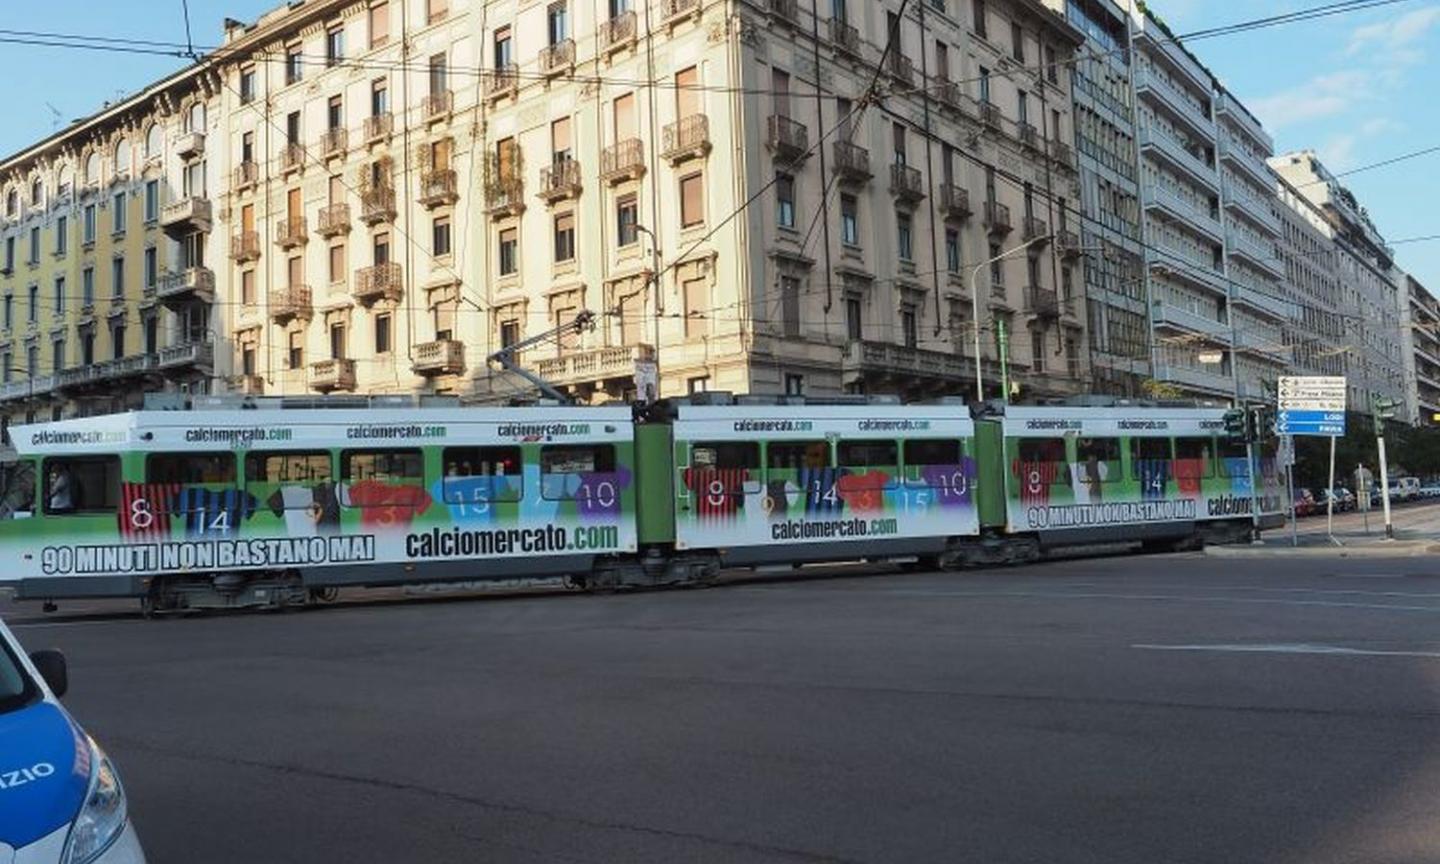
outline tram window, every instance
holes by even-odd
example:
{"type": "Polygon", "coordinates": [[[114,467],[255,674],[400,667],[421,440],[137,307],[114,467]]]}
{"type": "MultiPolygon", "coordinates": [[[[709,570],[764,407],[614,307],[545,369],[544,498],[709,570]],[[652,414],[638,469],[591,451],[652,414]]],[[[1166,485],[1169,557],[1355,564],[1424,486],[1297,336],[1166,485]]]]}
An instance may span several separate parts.
{"type": "Polygon", "coordinates": [[[839,442],[837,449],[837,461],[840,466],[854,468],[888,469],[894,472],[898,467],[898,444],[892,440],[853,440],[839,442]]]}
{"type": "Polygon", "coordinates": [[[0,495],[0,519],[27,518],[34,513],[35,505],[36,475],[34,463],[27,461],[21,461],[4,466],[0,476],[0,482],[3,482],[3,495],[0,495]]]}
{"type": "Polygon", "coordinates": [[[830,466],[830,448],[826,441],[804,441],[802,442],[770,442],[767,447],[767,466],[771,469],[793,470],[822,468],[830,466]]]}
{"type": "Polygon", "coordinates": [[[333,476],[329,452],[287,452],[249,453],[246,458],[246,478],[249,483],[267,484],[296,483],[312,484],[332,480],[333,476]]]}
{"type": "Polygon", "coordinates": [[[587,499],[594,497],[603,500],[613,501],[616,494],[616,458],[614,446],[609,444],[590,445],[558,445],[541,447],[541,474],[542,496],[552,500],[587,499]]]}
{"type": "Polygon", "coordinates": [[[450,447],[442,451],[444,497],[447,502],[458,503],[517,501],[522,498],[522,456],[520,447],[450,447]]]}
{"type": "Polygon", "coordinates": [[[1217,464],[1218,476],[1230,478],[1237,477],[1248,477],[1250,473],[1247,468],[1247,448],[1243,443],[1231,442],[1220,442],[1218,449],[1218,457],[1217,464]]]}
{"type": "Polygon", "coordinates": [[[691,445],[691,466],[697,469],[731,470],[736,469],[756,469],[760,467],[759,445],[754,442],[696,442],[691,445]]]}
{"type": "Polygon", "coordinates": [[[1028,477],[1031,484],[1055,485],[1068,483],[1069,477],[1066,455],[1065,442],[1063,438],[1022,438],[1017,441],[1017,458],[1014,466],[1017,476],[1028,477]]]}
{"type": "Polygon", "coordinates": [[[1181,437],[1175,439],[1174,446],[1175,457],[1174,462],[1174,473],[1177,479],[1205,479],[1214,475],[1211,459],[1214,441],[1208,437],[1181,437]]]}
{"type": "Polygon", "coordinates": [[[236,477],[234,453],[226,452],[206,453],[158,453],[148,455],[146,461],[146,481],[150,483],[165,483],[186,485],[197,484],[234,484],[236,477]]]}
{"type": "Polygon", "coordinates": [[[1132,467],[1132,479],[1141,480],[1150,479],[1154,470],[1163,470],[1168,473],[1169,463],[1171,459],[1171,446],[1170,439],[1161,437],[1131,437],[1129,445],[1132,467]]]}
{"type": "Polygon", "coordinates": [[[1076,442],[1076,463],[1086,481],[1117,482],[1122,479],[1121,447],[1119,438],[1079,438],[1076,442]]]}
{"type": "Polygon", "coordinates": [[[423,460],[419,448],[398,450],[347,450],[341,452],[341,479],[346,482],[378,481],[387,482],[423,481],[423,460]]]}
{"type": "Polygon", "coordinates": [[[911,483],[935,486],[966,485],[963,473],[958,470],[963,467],[964,449],[961,441],[954,439],[934,439],[930,440],[906,440],[903,445],[906,480],[911,483]]]}
{"type": "Polygon", "coordinates": [[[63,457],[46,459],[44,463],[46,513],[52,514],[113,512],[118,508],[120,493],[120,463],[118,457],[63,457]]]}

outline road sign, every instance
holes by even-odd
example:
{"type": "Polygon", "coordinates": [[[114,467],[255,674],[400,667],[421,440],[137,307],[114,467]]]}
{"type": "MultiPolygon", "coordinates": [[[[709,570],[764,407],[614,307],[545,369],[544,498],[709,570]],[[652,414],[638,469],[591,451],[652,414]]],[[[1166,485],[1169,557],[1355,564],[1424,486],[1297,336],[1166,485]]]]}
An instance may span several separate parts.
{"type": "Polygon", "coordinates": [[[1282,409],[1278,413],[1275,430],[1280,435],[1343,436],[1345,432],[1345,411],[1323,411],[1289,410],[1282,409]]]}
{"type": "Polygon", "coordinates": [[[1316,412],[1344,412],[1346,408],[1346,379],[1342,376],[1281,376],[1278,381],[1278,408],[1282,411],[1290,410],[1316,412]]]}

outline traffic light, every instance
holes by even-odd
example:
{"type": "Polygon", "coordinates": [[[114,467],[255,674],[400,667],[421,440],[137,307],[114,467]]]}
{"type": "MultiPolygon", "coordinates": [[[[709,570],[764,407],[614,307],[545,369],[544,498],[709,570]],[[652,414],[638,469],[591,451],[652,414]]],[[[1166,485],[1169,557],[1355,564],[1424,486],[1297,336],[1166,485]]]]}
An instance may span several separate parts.
{"type": "Polygon", "coordinates": [[[1262,442],[1269,439],[1274,433],[1275,418],[1272,409],[1263,406],[1253,408],[1249,413],[1250,425],[1247,441],[1262,442]]]}
{"type": "Polygon", "coordinates": [[[1374,393],[1371,398],[1371,404],[1373,413],[1375,429],[1377,434],[1383,434],[1383,425],[1385,421],[1392,420],[1396,418],[1400,404],[1399,400],[1374,393]]]}
{"type": "Polygon", "coordinates": [[[1243,442],[1248,440],[1248,428],[1249,424],[1247,411],[1235,407],[1226,411],[1223,418],[1225,432],[1228,439],[1234,442],[1243,442]]]}

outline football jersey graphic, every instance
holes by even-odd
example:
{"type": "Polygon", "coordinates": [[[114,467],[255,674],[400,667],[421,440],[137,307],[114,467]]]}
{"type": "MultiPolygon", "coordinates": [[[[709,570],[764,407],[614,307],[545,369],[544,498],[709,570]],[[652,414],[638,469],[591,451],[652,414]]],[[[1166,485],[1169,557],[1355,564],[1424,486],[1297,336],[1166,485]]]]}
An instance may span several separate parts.
{"type": "Polygon", "coordinates": [[[345,506],[360,509],[361,526],[373,529],[407,528],[415,515],[426,512],[432,502],[431,496],[421,487],[409,485],[393,485],[373,480],[365,480],[343,488],[342,502],[345,506]]]}
{"type": "Polygon", "coordinates": [[[1167,483],[1170,478],[1170,459],[1137,459],[1135,463],[1135,469],[1141,484],[1141,500],[1162,499],[1166,496],[1166,489],[1167,483]]]}
{"type": "Polygon", "coordinates": [[[1205,476],[1207,463],[1205,459],[1193,458],[1178,458],[1173,461],[1174,475],[1180,494],[1187,497],[1197,497],[1201,491],[1201,479],[1205,476]]]}
{"type": "Polygon", "coordinates": [[[181,488],[178,484],[167,483],[143,484],[121,483],[121,506],[117,514],[119,531],[122,537],[133,539],[155,539],[169,537],[171,533],[170,516],[171,497],[181,488]]]}
{"type": "Polygon", "coordinates": [[[452,518],[464,521],[489,521],[493,519],[497,503],[506,502],[513,503],[519,499],[521,490],[519,477],[496,475],[473,475],[469,476],[449,476],[436,484],[431,493],[433,499],[444,503],[452,518]]]}
{"type": "Polygon", "coordinates": [[[575,497],[578,511],[582,518],[606,518],[618,516],[620,512],[622,491],[630,485],[630,471],[621,467],[614,471],[606,472],[590,472],[579,475],[580,481],[576,488],[575,497]]]}
{"type": "Polygon", "coordinates": [[[837,486],[841,470],[832,467],[822,468],[801,468],[798,472],[798,484],[805,498],[805,513],[839,513],[843,508],[843,502],[838,495],[837,486]]]}
{"type": "Polygon", "coordinates": [[[1099,503],[1102,499],[1102,485],[1108,475],[1109,467],[1104,461],[1090,460],[1085,462],[1071,463],[1068,467],[1076,503],[1099,503]]]}
{"type": "Polygon", "coordinates": [[[334,485],[325,481],[314,486],[286,486],[276,490],[266,499],[265,504],[273,514],[284,518],[288,535],[294,537],[335,533],[339,527],[339,511],[334,485]]]}
{"type": "Polygon", "coordinates": [[[891,482],[891,476],[882,471],[875,470],[859,474],[846,473],[839,477],[836,486],[839,497],[849,511],[858,513],[871,512],[883,512],[885,503],[885,489],[891,482]]]}
{"type": "Polygon", "coordinates": [[[1233,494],[1247,496],[1251,494],[1252,484],[1247,467],[1247,460],[1243,457],[1227,457],[1222,460],[1225,472],[1229,479],[1230,490],[1233,494]]]}
{"type": "Polygon", "coordinates": [[[185,533],[187,537],[219,536],[224,537],[234,536],[241,523],[249,518],[256,511],[257,501],[253,495],[233,488],[217,490],[195,487],[189,487],[177,491],[172,498],[172,512],[176,515],[183,516],[185,521],[185,533]]]}
{"type": "Polygon", "coordinates": [[[691,468],[684,469],[683,481],[694,502],[694,511],[700,520],[725,521],[733,519],[745,504],[744,486],[749,474],[748,469],[691,468]]]}
{"type": "Polygon", "coordinates": [[[1059,477],[1062,463],[1047,461],[1026,461],[1016,460],[1012,465],[1012,471],[1019,482],[1021,503],[1027,506],[1043,506],[1049,504],[1050,488],[1059,477]]]}
{"type": "Polygon", "coordinates": [[[975,467],[974,460],[967,457],[958,465],[936,465],[924,466],[919,474],[923,482],[932,492],[934,501],[941,507],[964,507],[970,505],[975,467]]]}

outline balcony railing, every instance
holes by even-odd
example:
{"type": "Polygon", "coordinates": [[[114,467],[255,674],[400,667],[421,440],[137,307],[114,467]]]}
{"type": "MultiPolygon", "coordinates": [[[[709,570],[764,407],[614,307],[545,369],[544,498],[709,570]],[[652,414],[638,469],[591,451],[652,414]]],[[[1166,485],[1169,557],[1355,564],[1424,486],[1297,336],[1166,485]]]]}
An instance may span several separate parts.
{"type": "Polygon", "coordinates": [[[367,142],[376,142],[387,138],[391,135],[393,128],[393,115],[389,112],[382,112],[365,118],[362,125],[362,132],[367,142]]]}
{"type": "Polygon", "coordinates": [[[208,198],[191,195],[166,204],[161,211],[161,227],[168,234],[187,234],[193,231],[207,232],[211,229],[212,219],[212,206],[208,198]]]}
{"type": "Polygon", "coordinates": [[[327,129],[321,136],[320,148],[323,156],[329,158],[343,156],[348,148],[348,130],[341,125],[327,129]]]}
{"type": "Polygon", "coordinates": [[[573,68],[575,61],[575,43],[573,39],[564,39],[554,44],[546,47],[540,51],[540,64],[542,72],[549,75],[559,74],[573,68]]]}
{"type": "Polygon", "coordinates": [[[175,153],[182,159],[189,159],[198,157],[204,154],[206,139],[204,132],[192,132],[181,133],[175,140],[175,153]]]}
{"type": "Polygon", "coordinates": [[[233,172],[233,184],[236,189],[243,189],[254,185],[258,182],[259,174],[259,165],[253,161],[246,160],[238,164],[233,172]]]}
{"type": "Polygon", "coordinates": [[[156,287],[156,299],[163,303],[173,303],[194,300],[213,303],[215,292],[215,274],[210,268],[196,266],[176,272],[167,272],[162,274],[156,287]]]}
{"type": "Polygon", "coordinates": [[[321,392],[342,391],[354,391],[356,384],[356,366],[354,360],[337,358],[311,362],[309,372],[309,384],[311,388],[321,392]]]}
{"type": "Polygon", "coordinates": [[[580,194],[582,187],[580,164],[574,159],[565,159],[541,170],[539,197],[547,202],[551,202],[572,198],[580,194]]]}
{"type": "Polygon", "coordinates": [[[969,117],[975,117],[977,113],[976,105],[973,99],[965,94],[961,86],[955,82],[942,79],[936,83],[933,89],[935,97],[944,105],[969,117]]]}
{"type": "Polygon", "coordinates": [[[842,370],[847,377],[868,374],[907,381],[919,379],[958,382],[974,380],[973,359],[951,352],[922,349],[886,342],[856,340],[846,344],[842,358],[842,370]]]}
{"type": "Polygon", "coordinates": [[[672,23],[677,19],[689,15],[698,15],[702,7],[702,0],[664,0],[664,16],[668,24],[672,23]]]}
{"type": "Polygon", "coordinates": [[[453,168],[429,171],[421,176],[419,201],[424,207],[431,208],[452,204],[458,199],[458,188],[457,173],[453,168]]]}
{"type": "Polygon", "coordinates": [[[832,17],[829,21],[829,36],[837,49],[853,56],[859,56],[861,50],[860,36],[857,28],[843,20],[832,17]]]}
{"type": "Polygon", "coordinates": [[[1036,245],[1041,245],[1049,239],[1050,232],[1048,223],[1044,220],[1037,217],[1028,216],[1024,219],[1022,235],[1023,240],[1027,242],[1036,241],[1036,245]]]}
{"type": "Polygon", "coordinates": [[[189,366],[208,368],[213,368],[213,346],[210,342],[186,341],[160,349],[156,358],[158,367],[164,369],[170,369],[189,366]]]}
{"type": "Polygon", "coordinates": [[[1017,124],[1017,135],[1022,145],[1033,150],[1039,149],[1040,143],[1040,139],[1038,129],[1033,125],[1027,122],[1021,122],[1017,124]]]}
{"type": "Polygon", "coordinates": [[[1062,228],[1055,233],[1054,243],[1057,251],[1064,260],[1075,260],[1083,254],[1080,243],[1080,238],[1075,232],[1062,228]]]}
{"type": "Polygon", "coordinates": [[[422,99],[422,115],[426,121],[435,121],[443,119],[449,116],[453,109],[453,93],[449,90],[440,90],[429,94],[422,99]]]}
{"type": "Polygon", "coordinates": [[[1138,125],[1141,149],[1150,148],[1166,158],[1177,167],[1185,171],[1194,179],[1202,182],[1211,188],[1218,188],[1218,177],[1215,167],[1206,156],[1198,155],[1190,150],[1183,143],[1157,127],[1143,123],[1138,125]]]}
{"type": "Polygon", "coordinates": [[[511,63],[488,71],[484,77],[484,94],[487,99],[498,99],[517,94],[519,85],[519,70],[517,64],[511,63]]]}
{"type": "Polygon", "coordinates": [[[1013,230],[1009,206],[993,201],[988,201],[984,203],[983,214],[983,221],[988,231],[992,234],[1004,235],[1013,230]]]}
{"type": "Polygon", "coordinates": [[[804,158],[809,152],[808,131],[806,126],[786,116],[777,114],[768,118],[766,143],[778,159],[794,161],[804,158]]]}
{"type": "Polygon", "coordinates": [[[637,17],[635,12],[631,10],[620,13],[601,25],[600,34],[602,46],[608,51],[617,50],[635,42],[637,34],[637,17]]]}
{"type": "Polygon", "coordinates": [[[1204,234],[1213,240],[1223,241],[1224,235],[1220,222],[1206,211],[1202,211],[1197,204],[1186,199],[1173,190],[1159,183],[1152,183],[1145,187],[1144,201],[1146,206],[1159,208],[1167,212],[1170,217],[1180,222],[1187,228],[1204,234]]]}
{"type": "Polygon", "coordinates": [[[606,147],[602,152],[600,174],[601,178],[612,184],[624,180],[637,179],[645,173],[643,142],[638,138],[631,138],[606,147]]]}
{"type": "Polygon", "coordinates": [[[465,365],[464,344],[458,340],[444,339],[416,345],[412,368],[413,373],[420,375],[436,375],[459,374],[464,371],[465,365]]]}
{"type": "Polygon", "coordinates": [[[1156,301],[1152,303],[1151,314],[1152,321],[1157,325],[1205,335],[1217,343],[1228,344],[1231,337],[1231,327],[1228,321],[1223,321],[1200,314],[1171,303],[1156,301]]]}
{"type": "Polygon", "coordinates": [[[799,19],[797,4],[796,0],[769,0],[769,10],[771,15],[776,18],[792,23],[797,23],[799,19]]]}
{"type": "Polygon", "coordinates": [[[1076,166],[1073,148],[1068,144],[1062,141],[1056,140],[1052,140],[1050,143],[1051,158],[1062,166],[1071,170],[1074,170],[1076,166]]]}
{"type": "Polygon", "coordinates": [[[396,198],[394,189],[387,186],[381,186],[369,190],[362,193],[361,198],[362,207],[361,218],[368,226],[383,222],[392,222],[396,214],[396,198]]]}
{"type": "Polygon", "coordinates": [[[992,129],[998,130],[1002,127],[1003,119],[1003,115],[998,105],[988,101],[981,101],[979,104],[979,112],[982,123],[992,129]]]}
{"type": "Polygon", "coordinates": [[[560,385],[570,385],[586,382],[595,382],[609,379],[634,377],[637,362],[654,360],[654,349],[648,345],[613,347],[570,353],[560,357],[540,359],[536,365],[536,372],[547,380],[560,385]]]}
{"type": "Polygon", "coordinates": [[[525,208],[523,179],[518,176],[501,176],[488,183],[485,188],[486,207],[493,216],[519,215],[525,208]]]}
{"type": "Polygon", "coordinates": [[[231,258],[238,263],[242,263],[256,260],[260,257],[261,251],[260,237],[258,232],[252,230],[239,232],[231,237],[231,245],[230,250],[231,258]]]}
{"type": "Polygon", "coordinates": [[[972,212],[967,189],[953,184],[943,184],[940,188],[940,197],[941,209],[946,218],[960,220],[968,218],[972,212]]]}
{"type": "Polygon", "coordinates": [[[893,50],[888,56],[887,65],[887,70],[896,81],[907,87],[912,86],[914,82],[914,67],[912,59],[908,56],[893,50]]]}
{"type": "Polygon", "coordinates": [[[302,216],[294,216],[281,220],[276,227],[276,243],[283,249],[290,249],[306,243],[308,239],[308,228],[306,219],[302,216]]]}
{"type": "Polygon", "coordinates": [[[707,114],[697,113],[683,118],[664,127],[662,156],[675,164],[694,158],[702,158],[710,152],[711,144],[707,114]]]}
{"type": "Polygon", "coordinates": [[[913,205],[924,199],[925,193],[923,179],[919,170],[909,166],[897,164],[891,164],[890,169],[890,188],[893,195],[901,202],[913,205]]]}
{"type": "Polygon", "coordinates": [[[404,295],[403,270],[400,264],[395,262],[388,262],[361,268],[356,272],[356,280],[352,290],[352,296],[358,302],[367,306],[379,300],[399,300],[404,295]]]}
{"type": "Polygon", "coordinates": [[[282,148],[280,161],[282,172],[296,171],[303,167],[305,160],[305,149],[303,145],[298,143],[288,143],[282,148]]]}
{"type": "Polygon", "coordinates": [[[342,202],[324,206],[320,209],[318,218],[317,231],[322,237],[330,238],[350,231],[351,217],[349,204],[342,202]]]}
{"type": "Polygon", "coordinates": [[[276,324],[284,324],[292,320],[308,320],[312,314],[312,296],[310,288],[304,285],[292,285],[285,288],[271,291],[269,297],[269,315],[276,324]]]}
{"type": "Polygon", "coordinates": [[[835,141],[832,147],[832,153],[834,164],[834,171],[841,181],[856,183],[862,183],[872,178],[869,153],[867,149],[846,141],[835,141]]]}
{"type": "Polygon", "coordinates": [[[1039,318],[1048,319],[1058,318],[1060,313],[1060,306],[1057,291],[1039,286],[1031,285],[1026,287],[1025,294],[1026,309],[1031,314],[1039,318]]]}

